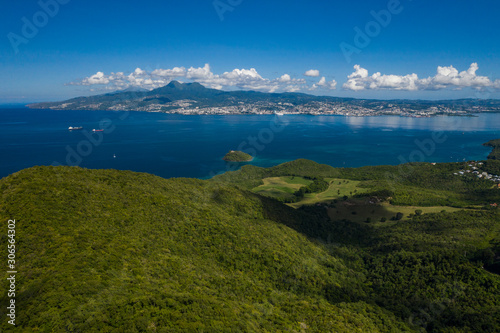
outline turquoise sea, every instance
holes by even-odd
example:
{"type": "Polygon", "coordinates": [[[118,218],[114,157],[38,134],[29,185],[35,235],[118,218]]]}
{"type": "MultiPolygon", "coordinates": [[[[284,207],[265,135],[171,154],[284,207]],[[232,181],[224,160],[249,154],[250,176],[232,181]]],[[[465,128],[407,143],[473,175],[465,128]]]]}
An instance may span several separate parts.
{"type": "Polygon", "coordinates": [[[250,164],[267,167],[299,158],[304,158],[338,167],[355,167],[367,165],[396,164],[409,161],[448,162],[485,159],[490,150],[481,144],[492,139],[500,138],[500,114],[479,114],[474,117],[453,117],[411,118],[395,116],[360,117],[332,116],[217,115],[213,116],[201,115],[190,116],[169,114],[137,112],[80,111],[31,110],[23,108],[11,109],[0,109],[0,178],[20,170],[37,165],[76,165],[87,168],[110,168],[150,173],[165,177],[187,177],[208,178],[215,174],[238,168],[243,164],[228,164],[221,159],[230,149],[239,149],[256,156],[250,164]],[[69,131],[68,126],[84,126],[82,131],[69,131]],[[102,129],[106,131],[94,133],[91,129],[102,129]]]}

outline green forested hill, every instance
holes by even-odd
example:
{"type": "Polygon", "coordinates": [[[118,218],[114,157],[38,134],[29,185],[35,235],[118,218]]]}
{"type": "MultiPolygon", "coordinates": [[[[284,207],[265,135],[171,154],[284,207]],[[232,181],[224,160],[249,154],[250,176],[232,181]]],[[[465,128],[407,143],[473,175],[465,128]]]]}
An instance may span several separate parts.
{"type": "MultiPolygon", "coordinates": [[[[91,170],[67,167],[34,167],[0,180],[0,216],[2,220],[16,219],[18,269],[17,330],[24,332],[368,332],[428,331],[433,332],[494,332],[500,330],[500,280],[497,262],[500,254],[500,215],[480,195],[496,199],[496,189],[485,183],[473,183],[456,177],[442,178],[459,165],[417,166],[411,175],[402,179],[391,189],[394,199],[412,204],[403,193],[422,193],[426,179],[432,179],[430,188],[446,196],[456,188],[456,200],[476,208],[456,212],[416,215],[404,220],[385,223],[358,223],[329,217],[324,206],[313,206],[294,209],[276,200],[257,195],[248,190],[261,184],[263,178],[290,175],[320,179],[335,177],[362,180],[368,194],[379,193],[384,187],[383,176],[391,167],[373,167],[361,169],[336,169],[303,159],[267,169],[246,166],[242,170],[216,177],[210,181],[191,179],[164,179],[146,174],[112,170],[91,170]]],[[[4,282],[0,287],[0,331],[12,330],[5,319],[6,286],[4,282]]],[[[3,248],[7,242],[6,231],[0,237],[3,248]]]]}
{"type": "MultiPolygon", "coordinates": [[[[39,167],[22,171],[0,181],[2,221],[16,218],[18,253],[18,328],[25,331],[124,332],[150,331],[165,332],[228,332],[241,331],[296,332],[307,331],[382,332],[407,330],[406,325],[389,312],[376,305],[361,301],[343,303],[332,290],[347,288],[361,281],[361,277],[347,268],[341,260],[330,255],[326,249],[280,223],[266,218],[274,208],[293,215],[295,211],[276,202],[212,182],[190,179],[165,180],[151,175],[120,171],[54,167],[39,167]]],[[[1,317],[5,318],[6,286],[4,282],[0,290],[1,317]]],[[[3,331],[10,328],[3,319],[0,325],[3,331]]],[[[6,245],[6,237],[2,234],[1,243],[6,245]]]]}
{"type": "Polygon", "coordinates": [[[486,146],[488,146],[493,148],[492,152],[488,155],[488,159],[496,160],[500,160],[500,139],[494,139],[496,140],[492,140],[486,143],[483,144],[486,146]]]}

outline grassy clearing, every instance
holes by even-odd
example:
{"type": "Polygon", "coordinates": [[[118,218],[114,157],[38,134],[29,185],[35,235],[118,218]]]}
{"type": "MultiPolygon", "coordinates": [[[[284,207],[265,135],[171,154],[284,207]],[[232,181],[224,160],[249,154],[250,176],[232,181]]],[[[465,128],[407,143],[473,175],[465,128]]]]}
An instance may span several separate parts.
{"type": "MultiPolygon", "coordinates": [[[[392,223],[391,218],[395,217],[397,213],[401,213],[405,216],[401,220],[408,220],[410,214],[415,214],[415,210],[421,210],[423,214],[430,213],[438,213],[444,210],[447,212],[454,212],[462,209],[446,206],[428,206],[430,207],[392,205],[387,202],[375,202],[370,198],[366,198],[352,199],[353,195],[367,192],[371,189],[359,186],[362,182],[353,180],[334,178],[324,178],[330,183],[329,187],[326,191],[319,193],[309,193],[305,195],[303,200],[288,205],[294,208],[298,208],[304,205],[312,205],[322,203],[328,203],[336,207],[329,208],[328,215],[334,220],[341,220],[345,219],[355,222],[366,222],[369,218],[372,223],[381,223],[381,219],[385,218],[387,223],[392,223]],[[346,196],[352,198],[347,200],[342,200],[346,196]],[[338,202],[333,204],[334,199],[338,202]]],[[[263,179],[264,184],[253,189],[253,192],[263,195],[278,198],[290,198],[300,187],[309,185],[313,181],[300,177],[271,177],[263,179]]]]}
{"type": "Polygon", "coordinates": [[[305,195],[304,199],[296,203],[288,204],[292,207],[297,208],[303,205],[312,205],[318,203],[320,203],[342,198],[345,196],[351,197],[352,195],[367,192],[369,189],[358,186],[362,181],[356,181],[344,179],[332,178],[325,178],[330,184],[329,188],[325,191],[320,193],[309,193],[305,195]]]}
{"type": "MultiPolygon", "coordinates": [[[[348,195],[350,197],[355,194],[366,192],[368,190],[358,185],[362,182],[345,179],[331,178],[325,178],[325,180],[331,184],[326,191],[319,193],[309,193],[305,195],[304,199],[299,202],[289,205],[295,208],[297,208],[303,205],[310,205],[341,198],[348,195]]],[[[310,185],[313,181],[301,177],[288,176],[284,177],[271,177],[263,179],[263,185],[253,188],[252,191],[258,194],[278,198],[289,198],[298,190],[302,187],[310,185]]]]}
{"type": "Polygon", "coordinates": [[[290,176],[286,177],[271,177],[263,179],[264,184],[251,190],[254,192],[261,195],[273,197],[287,198],[293,196],[293,193],[300,189],[301,187],[306,186],[312,183],[312,181],[301,177],[297,177],[290,176]]]}

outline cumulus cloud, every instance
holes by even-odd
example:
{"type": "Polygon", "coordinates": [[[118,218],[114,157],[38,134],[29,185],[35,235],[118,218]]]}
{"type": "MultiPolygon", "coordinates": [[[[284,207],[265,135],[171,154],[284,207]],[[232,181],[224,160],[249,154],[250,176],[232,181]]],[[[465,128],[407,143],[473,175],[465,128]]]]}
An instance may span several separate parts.
{"type": "Polygon", "coordinates": [[[303,74],[306,76],[313,77],[319,77],[320,75],[320,74],[319,70],[311,69],[307,71],[303,74]]]}
{"type": "Polygon", "coordinates": [[[172,69],[157,69],[151,72],[152,76],[167,77],[171,77],[173,78],[178,77],[182,77],[186,76],[186,71],[185,67],[175,67],[172,69]]]}
{"type": "MultiPolygon", "coordinates": [[[[118,72],[113,72],[106,74],[101,71],[78,81],[69,83],[71,85],[91,86],[97,90],[118,90],[133,87],[139,87],[147,89],[154,89],[165,85],[174,80],[179,80],[187,82],[198,82],[209,88],[220,89],[239,89],[269,92],[284,91],[291,92],[321,89],[330,90],[336,89],[338,83],[334,80],[328,82],[324,76],[319,79],[319,71],[312,69],[303,74],[312,77],[318,77],[319,81],[312,84],[303,78],[297,79],[286,73],[274,78],[268,78],[261,76],[255,68],[245,69],[236,69],[218,74],[214,73],[208,63],[202,67],[175,67],[168,69],[145,70],[138,67],[130,73],[118,72]]],[[[478,63],[472,63],[466,71],[460,71],[452,66],[438,66],[435,75],[427,78],[420,78],[415,73],[403,75],[385,74],[378,72],[371,74],[364,68],[359,65],[354,65],[354,72],[348,76],[346,82],[341,86],[346,90],[358,91],[369,90],[402,90],[406,91],[473,88],[478,89],[500,89],[500,80],[493,81],[486,76],[476,75],[479,68],[478,63]]]]}
{"type": "Polygon", "coordinates": [[[99,85],[106,89],[111,90],[124,89],[130,87],[139,87],[149,89],[157,88],[165,85],[175,79],[184,79],[202,84],[210,88],[218,89],[229,88],[236,88],[269,92],[282,91],[300,91],[306,84],[306,80],[293,78],[288,74],[284,74],[277,78],[273,79],[264,78],[259,74],[255,68],[245,69],[237,69],[219,74],[213,73],[209,64],[206,64],[202,67],[176,67],[169,69],[156,69],[152,71],[148,71],[138,68],[127,75],[123,72],[118,72],[107,75],[102,72],[98,72],[91,76],[76,82],[68,83],[71,85],[83,85],[88,86],[99,85]]]}
{"type": "Polygon", "coordinates": [[[323,88],[331,90],[335,90],[337,85],[337,82],[334,80],[328,82],[325,77],[322,77],[317,83],[313,84],[309,90],[315,90],[320,87],[323,88]]]}
{"type": "Polygon", "coordinates": [[[278,80],[281,82],[287,82],[291,81],[291,79],[290,75],[286,74],[282,75],[278,80]]]}
{"type": "Polygon", "coordinates": [[[221,89],[225,87],[235,87],[243,89],[266,91],[273,92],[280,88],[280,85],[282,77],[273,81],[264,78],[259,74],[255,68],[247,69],[234,69],[229,72],[225,72],[221,75],[215,74],[212,72],[208,63],[203,68],[189,68],[187,72],[186,78],[200,83],[208,87],[216,89],[221,89]]]}
{"type": "Polygon", "coordinates": [[[68,83],[71,85],[76,85],[91,86],[96,85],[103,86],[105,90],[113,90],[124,89],[130,87],[140,87],[148,89],[154,89],[163,86],[172,80],[171,79],[178,76],[175,72],[167,72],[161,73],[158,69],[150,73],[137,67],[134,71],[127,75],[123,72],[113,72],[107,75],[102,72],[98,72],[95,74],[80,81],[68,83]]]}
{"type": "Polygon", "coordinates": [[[488,77],[484,76],[477,76],[476,72],[479,68],[477,63],[472,63],[467,71],[460,72],[452,66],[444,67],[438,66],[437,73],[434,77],[423,80],[423,81],[433,88],[437,89],[441,89],[449,86],[453,86],[458,88],[469,87],[479,88],[492,86],[492,83],[488,77]]]}
{"type": "Polygon", "coordinates": [[[476,73],[479,68],[477,63],[472,63],[468,70],[460,72],[452,66],[443,67],[438,66],[436,76],[420,79],[416,73],[404,75],[386,75],[379,72],[369,75],[368,71],[359,65],[354,66],[354,72],[348,76],[347,82],[343,84],[343,88],[347,90],[358,91],[371,89],[376,90],[384,89],[414,91],[419,90],[434,90],[450,88],[456,89],[460,89],[468,87],[478,89],[499,86],[499,80],[491,81],[487,76],[478,76],[476,73]]]}
{"type": "Polygon", "coordinates": [[[222,74],[223,85],[232,87],[234,86],[246,89],[252,89],[253,86],[257,90],[273,90],[278,89],[267,85],[271,82],[267,79],[264,79],[253,67],[249,70],[245,69],[235,69],[230,72],[226,72],[222,74]]]}
{"type": "Polygon", "coordinates": [[[108,84],[109,82],[109,80],[107,76],[102,72],[97,72],[97,73],[81,81],[83,85],[104,84],[108,84]]]}

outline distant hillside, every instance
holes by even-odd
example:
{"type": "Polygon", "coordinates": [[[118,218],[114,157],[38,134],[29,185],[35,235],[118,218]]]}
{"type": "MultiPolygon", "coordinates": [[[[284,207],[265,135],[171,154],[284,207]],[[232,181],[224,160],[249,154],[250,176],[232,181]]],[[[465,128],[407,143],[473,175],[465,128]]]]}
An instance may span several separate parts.
{"type": "MultiPolygon", "coordinates": [[[[494,273],[500,254],[500,214],[488,202],[500,199],[500,191],[489,182],[454,176],[453,171],[462,166],[458,163],[431,165],[426,163],[415,165],[412,174],[396,183],[392,194],[380,191],[388,185],[382,181],[386,172],[397,172],[397,167],[382,166],[353,169],[337,169],[305,160],[299,160],[267,169],[248,166],[207,181],[181,178],[168,180],[148,174],[111,170],[89,170],[73,167],[36,167],[18,172],[0,181],[0,216],[3,220],[16,219],[17,262],[16,323],[21,331],[116,332],[420,332],[494,332],[500,330],[500,276],[494,273]],[[274,199],[255,194],[248,190],[263,183],[261,179],[286,175],[328,181],[333,187],[353,180],[364,192],[339,201],[294,209],[274,199]],[[389,194],[400,204],[446,205],[455,203],[473,207],[451,212],[414,214],[399,221],[369,223],[340,219],[335,211],[346,205],[356,211],[355,202],[389,194]]],[[[7,283],[0,285],[0,331],[12,329],[6,321],[7,283]]],[[[3,232],[0,242],[5,249],[8,237],[3,232]]]]}
{"type": "Polygon", "coordinates": [[[319,97],[297,93],[282,93],[278,94],[264,93],[252,91],[225,91],[207,88],[198,83],[181,83],[177,81],[172,81],[168,85],[149,91],[121,91],[95,96],[75,98],[61,102],[54,102],[30,104],[29,107],[36,108],[71,109],[106,110],[112,110],[119,109],[134,110],[144,108],[148,106],[154,106],[161,105],[165,111],[189,106],[196,107],[210,107],[237,106],[242,103],[249,104],[260,102],[285,103],[301,104],[313,101],[347,101],[353,99],[345,99],[330,97],[319,97]],[[182,105],[172,103],[182,101],[182,105]]]}
{"type": "Polygon", "coordinates": [[[296,113],[306,113],[321,114],[325,113],[346,114],[398,114],[411,115],[424,113],[435,114],[454,112],[474,112],[495,111],[500,112],[500,100],[482,100],[470,99],[443,101],[398,100],[372,100],[309,95],[301,93],[267,93],[252,91],[225,91],[207,88],[198,83],[181,83],[177,81],[171,81],[168,85],[149,91],[132,89],[94,96],[75,98],[60,102],[52,102],[29,104],[31,108],[66,110],[117,110],[191,113],[244,113],[271,113],[281,111],[296,113]]]}
{"type": "Polygon", "coordinates": [[[494,139],[496,140],[492,140],[484,144],[486,146],[492,147],[493,148],[491,153],[488,155],[488,159],[496,160],[500,160],[500,139],[494,139]]]}

